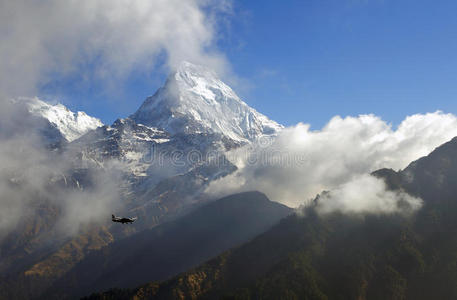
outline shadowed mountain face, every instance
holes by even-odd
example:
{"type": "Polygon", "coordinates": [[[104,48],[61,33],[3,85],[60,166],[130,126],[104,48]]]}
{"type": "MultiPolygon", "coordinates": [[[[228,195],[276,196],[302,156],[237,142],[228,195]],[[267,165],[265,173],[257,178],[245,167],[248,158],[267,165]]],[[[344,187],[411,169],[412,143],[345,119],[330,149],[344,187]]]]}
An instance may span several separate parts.
{"type": "Polygon", "coordinates": [[[453,230],[457,225],[457,137],[437,148],[429,155],[411,163],[408,167],[403,170],[398,172],[388,169],[381,169],[372,174],[383,178],[391,189],[403,189],[413,195],[420,197],[424,200],[424,207],[418,214],[422,219],[424,230],[428,230],[428,222],[432,222],[434,218],[441,223],[444,231],[453,230]]]}
{"type": "Polygon", "coordinates": [[[385,179],[391,189],[401,189],[423,198],[424,206],[414,215],[406,216],[401,214],[379,215],[345,215],[337,213],[326,215],[318,215],[313,207],[304,208],[303,215],[293,215],[283,220],[276,226],[240,247],[229,251],[196,268],[164,282],[153,282],[132,290],[114,289],[102,294],[93,294],[89,299],[171,299],[175,298],[184,299],[457,299],[457,257],[455,253],[457,246],[457,202],[457,138],[449,142],[439,147],[428,156],[411,163],[405,170],[398,172],[386,169],[375,171],[374,175],[385,179]]]}
{"type": "Polygon", "coordinates": [[[455,138],[437,148],[429,155],[411,163],[407,168],[399,172],[387,169],[382,169],[374,172],[374,175],[385,178],[388,185],[392,188],[404,188],[410,193],[421,197],[427,202],[443,202],[455,198],[457,194],[457,185],[455,184],[457,180],[457,161],[456,157],[457,149],[457,138],[455,138]]]}
{"type": "Polygon", "coordinates": [[[65,276],[54,284],[42,298],[54,298],[59,299],[70,296],[82,296],[94,290],[101,290],[113,287],[132,287],[151,280],[163,280],[198,264],[232,247],[236,246],[261,233],[268,229],[284,217],[292,213],[291,209],[285,206],[268,200],[265,195],[257,192],[247,192],[226,197],[199,208],[190,214],[176,220],[119,241],[89,255],[77,265],[65,276]]]}

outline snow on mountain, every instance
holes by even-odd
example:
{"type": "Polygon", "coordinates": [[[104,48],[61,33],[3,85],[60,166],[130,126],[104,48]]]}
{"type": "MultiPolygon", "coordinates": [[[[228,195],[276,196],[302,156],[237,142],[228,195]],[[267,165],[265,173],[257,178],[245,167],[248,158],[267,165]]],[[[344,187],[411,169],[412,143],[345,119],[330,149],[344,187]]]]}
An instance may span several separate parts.
{"type": "Polygon", "coordinates": [[[283,127],[252,108],[242,101],[231,88],[219,79],[215,73],[204,67],[195,65],[188,62],[183,62],[174,74],[169,77],[164,87],[160,88],[153,96],[147,98],[141,107],[130,117],[138,123],[165,129],[171,134],[182,133],[219,133],[237,142],[245,142],[252,141],[263,135],[274,135],[283,127]]]}
{"type": "Polygon", "coordinates": [[[138,124],[129,119],[118,119],[110,126],[103,126],[96,129],[85,135],[81,138],[69,144],[69,148],[81,153],[83,158],[90,163],[94,163],[99,166],[103,166],[105,161],[115,160],[122,163],[122,171],[134,176],[144,176],[151,175],[146,172],[153,162],[153,158],[149,157],[154,148],[158,148],[160,144],[167,144],[170,140],[169,135],[164,131],[138,124]]]}
{"type": "Polygon", "coordinates": [[[49,121],[52,125],[56,127],[65,138],[66,140],[70,142],[80,137],[89,131],[104,125],[99,119],[89,116],[84,112],[79,111],[75,113],[69,110],[68,108],[61,104],[52,105],[40,100],[37,98],[21,98],[20,101],[24,103],[31,114],[38,117],[42,117],[49,121]]]}

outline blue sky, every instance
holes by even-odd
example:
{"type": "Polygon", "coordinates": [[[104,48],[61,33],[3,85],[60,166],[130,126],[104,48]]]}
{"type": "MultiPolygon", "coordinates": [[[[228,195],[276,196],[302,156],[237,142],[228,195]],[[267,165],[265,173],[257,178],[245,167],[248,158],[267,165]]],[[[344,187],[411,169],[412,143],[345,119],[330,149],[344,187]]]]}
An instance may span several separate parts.
{"type": "MultiPolygon", "coordinates": [[[[289,0],[285,1],[234,1],[234,13],[229,16],[229,25],[222,24],[218,44],[219,50],[226,55],[241,84],[234,88],[245,102],[271,118],[285,125],[291,125],[301,122],[310,123],[314,129],[321,128],[331,117],[372,113],[395,125],[408,115],[439,110],[457,114],[457,1],[361,0],[319,0],[299,1],[289,0]]],[[[117,95],[109,95],[96,85],[72,84],[71,78],[48,85],[40,91],[45,97],[58,96],[72,109],[84,111],[100,118],[106,123],[111,123],[118,117],[124,117],[134,112],[147,95],[153,94],[165,79],[164,72],[158,70],[150,73],[133,73],[124,84],[117,95]]]]}

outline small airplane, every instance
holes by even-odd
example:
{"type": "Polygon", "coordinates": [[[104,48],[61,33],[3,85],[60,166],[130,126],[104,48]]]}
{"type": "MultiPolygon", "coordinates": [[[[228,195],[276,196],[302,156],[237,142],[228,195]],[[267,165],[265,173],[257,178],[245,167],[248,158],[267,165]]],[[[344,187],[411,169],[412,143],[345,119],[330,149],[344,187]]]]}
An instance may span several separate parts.
{"type": "Polygon", "coordinates": [[[124,218],[118,217],[116,217],[113,213],[112,217],[112,221],[114,222],[118,222],[124,224],[128,223],[132,223],[136,220],[138,219],[136,217],[132,218],[128,218],[122,217],[124,218]]]}

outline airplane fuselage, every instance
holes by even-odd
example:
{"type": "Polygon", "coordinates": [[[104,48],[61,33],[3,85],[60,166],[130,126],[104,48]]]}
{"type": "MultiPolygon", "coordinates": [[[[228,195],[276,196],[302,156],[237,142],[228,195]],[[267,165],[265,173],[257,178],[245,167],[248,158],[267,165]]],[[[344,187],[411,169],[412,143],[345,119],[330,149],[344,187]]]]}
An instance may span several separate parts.
{"type": "Polygon", "coordinates": [[[113,220],[113,222],[118,222],[123,224],[128,223],[133,223],[134,221],[130,219],[126,218],[124,218],[117,220],[113,220]]]}
{"type": "Polygon", "coordinates": [[[112,221],[115,222],[121,223],[124,224],[132,223],[137,219],[135,218],[123,218],[117,217],[113,215],[112,216],[112,221]]]}

